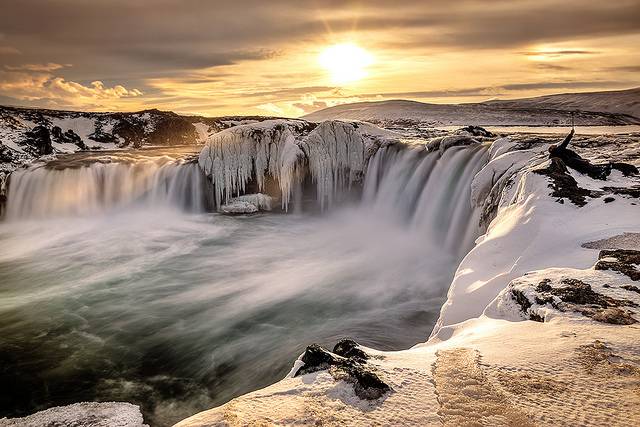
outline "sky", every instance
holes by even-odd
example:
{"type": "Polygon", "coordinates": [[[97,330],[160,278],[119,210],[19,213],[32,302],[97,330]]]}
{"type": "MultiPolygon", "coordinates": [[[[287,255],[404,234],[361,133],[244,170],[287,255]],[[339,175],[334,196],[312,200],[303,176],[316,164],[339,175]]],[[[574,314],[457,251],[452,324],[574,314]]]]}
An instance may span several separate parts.
{"type": "Polygon", "coordinates": [[[0,104],[90,111],[132,111],[155,108],[187,114],[300,116],[315,110],[342,103],[390,99],[407,99],[437,103],[479,102],[491,99],[509,99],[557,93],[622,89],[640,86],[640,0],[514,0],[352,1],[324,0],[0,0],[0,104]]]}

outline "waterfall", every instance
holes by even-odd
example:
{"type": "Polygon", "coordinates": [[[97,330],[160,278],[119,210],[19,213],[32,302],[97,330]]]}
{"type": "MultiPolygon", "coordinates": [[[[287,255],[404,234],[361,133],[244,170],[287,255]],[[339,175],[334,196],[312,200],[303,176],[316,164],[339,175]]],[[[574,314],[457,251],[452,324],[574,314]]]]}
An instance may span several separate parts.
{"type": "MultiPolygon", "coordinates": [[[[6,208],[6,218],[12,220],[67,215],[87,215],[135,206],[150,208],[166,207],[177,208],[190,212],[204,212],[208,209],[207,198],[211,193],[211,186],[198,164],[177,159],[143,157],[123,162],[72,164],[73,167],[42,166],[16,171],[11,175],[6,208]]],[[[430,240],[453,253],[465,254],[481,231],[478,225],[478,212],[472,208],[470,201],[471,179],[486,162],[488,152],[485,146],[477,144],[430,151],[423,145],[392,144],[381,147],[369,158],[363,183],[361,206],[365,214],[382,215],[428,235],[430,240]]],[[[318,191],[319,202],[323,202],[330,191],[318,191]]],[[[249,176],[250,166],[233,164],[244,169],[242,173],[249,176]]],[[[316,179],[322,174],[312,169],[309,173],[316,179]]],[[[220,184],[216,198],[223,198],[220,184]]],[[[287,186],[282,197],[289,195],[290,191],[287,186]]],[[[220,170],[228,170],[234,165],[226,165],[220,170]]],[[[337,178],[330,184],[336,186],[337,178]]],[[[250,178],[241,178],[243,183],[250,178]]]]}
{"type": "Polygon", "coordinates": [[[473,246],[475,240],[480,233],[478,210],[472,207],[470,200],[471,182],[473,178],[486,162],[488,154],[487,146],[479,145],[467,147],[453,147],[446,150],[442,154],[438,151],[428,152],[424,146],[418,145],[403,149],[393,146],[380,148],[370,161],[364,184],[362,206],[376,214],[386,216],[393,220],[400,222],[420,233],[427,234],[432,242],[461,257],[473,246]]]}
{"type": "Polygon", "coordinates": [[[136,206],[180,208],[192,212],[203,212],[206,206],[205,197],[206,179],[197,164],[173,160],[159,159],[120,163],[104,163],[96,162],[78,167],[53,169],[43,166],[16,171],[11,175],[7,198],[6,216],[8,220],[48,217],[66,215],[89,215],[112,209],[136,206]]]}

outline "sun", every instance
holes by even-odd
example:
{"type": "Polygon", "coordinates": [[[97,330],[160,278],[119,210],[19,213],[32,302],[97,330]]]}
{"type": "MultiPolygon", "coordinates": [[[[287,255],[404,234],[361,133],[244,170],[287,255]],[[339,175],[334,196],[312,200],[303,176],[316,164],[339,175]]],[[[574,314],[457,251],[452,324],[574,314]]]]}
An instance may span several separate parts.
{"type": "Polygon", "coordinates": [[[367,76],[366,68],[373,63],[373,57],[367,51],[352,43],[344,43],[330,46],[324,49],[319,56],[319,64],[330,73],[332,81],[337,84],[344,84],[357,81],[367,76]]]}

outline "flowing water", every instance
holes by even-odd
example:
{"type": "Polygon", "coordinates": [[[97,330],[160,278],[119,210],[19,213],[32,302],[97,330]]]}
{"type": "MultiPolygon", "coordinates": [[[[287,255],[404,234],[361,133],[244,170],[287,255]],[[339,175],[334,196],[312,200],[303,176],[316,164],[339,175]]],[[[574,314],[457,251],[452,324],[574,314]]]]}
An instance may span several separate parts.
{"type": "Polygon", "coordinates": [[[196,166],[179,156],[126,155],[109,163],[86,158],[78,164],[28,170],[11,177],[6,217],[0,227],[0,383],[8,392],[0,393],[0,416],[17,416],[47,407],[88,400],[125,400],[141,405],[147,422],[160,427],[281,379],[307,344],[314,342],[329,346],[347,335],[366,345],[382,349],[402,349],[425,340],[435,322],[456,265],[478,235],[477,218],[469,203],[470,180],[486,159],[485,147],[451,148],[442,155],[425,153],[420,147],[400,151],[391,147],[380,150],[370,161],[361,201],[321,214],[267,214],[231,217],[203,211],[207,189],[196,166]]]}

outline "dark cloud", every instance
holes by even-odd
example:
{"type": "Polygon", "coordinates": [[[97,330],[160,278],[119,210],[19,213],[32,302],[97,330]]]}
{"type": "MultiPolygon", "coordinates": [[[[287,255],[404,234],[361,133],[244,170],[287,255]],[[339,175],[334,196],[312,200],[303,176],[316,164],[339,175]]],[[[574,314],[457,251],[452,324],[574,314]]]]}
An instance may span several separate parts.
{"type": "Polygon", "coordinates": [[[522,52],[523,55],[528,56],[539,56],[543,55],[549,57],[558,57],[570,55],[589,55],[598,54],[598,51],[582,50],[562,50],[546,51],[534,51],[522,52]]]}
{"type": "Polygon", "coordinates": [[[537,63],[533,64],[535,68],[543,70],[560,71],[564,71],[571,70],[575,69],[573,67],[545,62],[539,62],[541,63],[537,63]]]}
{"type": "Polygon", "coordinates": [[[611,71],[626,72],[635,72],[640,73],[640,65],[632,65],[630,66],[625,66],[607,67],[607,70],[611,71]]]}

